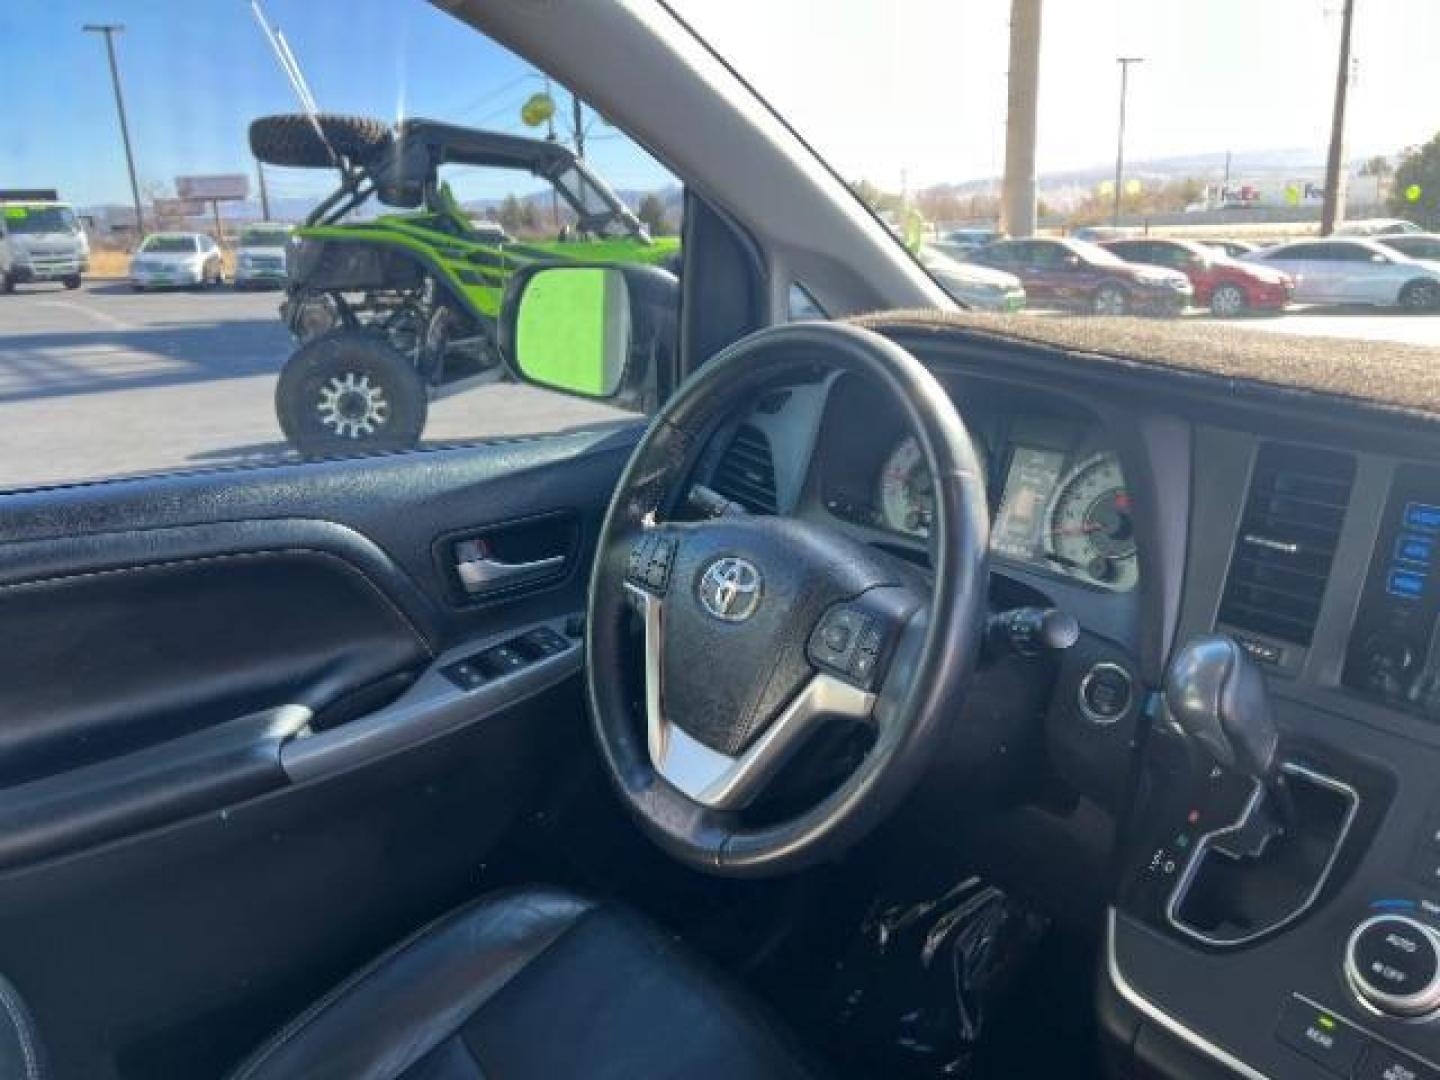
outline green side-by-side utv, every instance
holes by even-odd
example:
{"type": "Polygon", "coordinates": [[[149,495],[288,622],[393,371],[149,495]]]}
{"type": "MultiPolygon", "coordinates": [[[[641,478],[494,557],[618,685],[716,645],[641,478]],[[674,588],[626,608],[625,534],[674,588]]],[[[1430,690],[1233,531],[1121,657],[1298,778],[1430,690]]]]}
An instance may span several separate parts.
{"type": "Polygon", "coordinates": [[[565,145],[417,118],[390,125],[366,117],[282,115],[256,119],[250,126],[250,145],[257,159],[270,165],[336,169],[340,184],[294,232],[287,253],[289,287],[280,313],[299,345],[284,365],[276,389],[276,411],[286,438],[301,454],[314,457],[410,447],[422,437],[430,397],[442,386],[492,370],[503,374],[497,347],[497,320],[506,284],[519,267],[550,261],[637,264],[673,272],[679,259],[677,238],[652,238],[630,208],[565,145]],[[517,242],[496,223],[471,219],[437,176],[445,164],[519,171],[549,182],[556,195],[553,240],[517,242]],[[352,213],[371,198],[403,212],[356,220],[352,213]]]}

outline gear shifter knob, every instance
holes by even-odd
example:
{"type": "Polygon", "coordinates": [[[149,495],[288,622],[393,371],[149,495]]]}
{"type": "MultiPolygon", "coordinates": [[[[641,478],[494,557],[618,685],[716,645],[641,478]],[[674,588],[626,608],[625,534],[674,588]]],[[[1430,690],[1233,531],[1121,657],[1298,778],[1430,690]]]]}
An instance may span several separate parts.
{"type": "Polygon", "coordinates": [[[1207,635],[1188,641],[1173,658],[1164,685],[1169,713],[1181,729],[1204,747],[1217,762],[1274,789],[1279,775],[1278,736],[1263,675],[1244,649],[1228,635],[1207,635]]]}

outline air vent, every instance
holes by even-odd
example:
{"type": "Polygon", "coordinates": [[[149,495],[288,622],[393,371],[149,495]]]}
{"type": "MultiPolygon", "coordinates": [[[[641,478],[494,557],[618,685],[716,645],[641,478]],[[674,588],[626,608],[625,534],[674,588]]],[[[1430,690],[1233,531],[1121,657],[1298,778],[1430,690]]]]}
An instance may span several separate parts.
{"type": "Polygon", "coordinates": [[[1308,647],[1329,576],[1355,473],[1355,460],[1351,455],[1268,442],[1261,447],[1253,473],[1247,502],[1236,537],[1219,619],[1230,627],[1255,632],[1308,647]]]}
{"type": "Polygon", "coordinates": [[[735,432],[716,469],[710,485],[715,492],[757,514],[774,514],[777,510],[774,464],[769,440],[762,431],[750,424],[742,424],[735,432]]]}

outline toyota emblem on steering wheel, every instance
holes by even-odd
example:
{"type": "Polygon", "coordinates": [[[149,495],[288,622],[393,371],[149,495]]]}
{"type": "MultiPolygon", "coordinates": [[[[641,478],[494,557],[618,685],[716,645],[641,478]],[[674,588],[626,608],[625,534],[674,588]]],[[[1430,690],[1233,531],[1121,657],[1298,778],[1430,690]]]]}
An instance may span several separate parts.
{"type": "Polygon", "coordinates": [[[757,568],[746,560],[734,557],[726,557],[717,560],[708,567],[703,575],[698,588],[699,598],[708,612],[725,621],[739,622],[749,618],[757,608],[761,594],[762,578],[757,568]]]}

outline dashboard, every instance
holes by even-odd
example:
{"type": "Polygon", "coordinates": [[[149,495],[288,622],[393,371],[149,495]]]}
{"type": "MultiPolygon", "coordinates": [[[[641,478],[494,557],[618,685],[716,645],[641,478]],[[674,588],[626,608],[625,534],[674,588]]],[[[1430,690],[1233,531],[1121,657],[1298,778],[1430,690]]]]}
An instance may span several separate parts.
{"type": "MultiPolygon", "coordinates": [[[[1059,575],[1101,590],[1124,592],[1135,588],[1139,575],[1133,515],[1135,501],[1120,464],[1096,418],[1077,406],[1041,395],[1023,394],[972,381],[951,391],[963,397],[965,413],[984,471],[992,509],[992,555],[1040,572],[1059,575]]],[[[853,377],[839,380],[830,390],[815,459],[821,501],[827,514],[866,533],[886,533],[892,543],[922,549],[928,537],[933,507],[933,486],[919,447],[899,414],[868,385],[853,377]]]]}
{"type": "MultiPolygon", "coordinates": [[[[1104,859],[1052,891],[1069,908],[1103,882],[1100,1022],[1137,1075],[1174,1076],[1440,1078],[1440,526],[1440,435],[1434,422],[1404,422],[1320,397],[1279,402],[1229,380],[1182,377],[1117,364],[1106,370],[941,332],[906,334],[895,335],[936,373],[955,402],[982,459],[992,520],[992,595],[997,607],[1041,604],[1075,615],[1081,637],[1045,677],[1049,703],[1012,718],[1028,680],[1014,677],[988,693],[983,670],[966,708],[965,738],[999,763],[1034,738],[1046,759],[1034,772],[1058,779],[1112,822],[1104,859]],[[1168,659],[1178,644],[1219,631],[1237,639],[1261,670],[1305,832],[1254,877],[1222,840],[1247,823],[1256,800],[1249,780],[1176,743],[1159,693],[1168,659]],[[1388,950],[1384,978],[1425,982],[1412,994],[1386,993],[1364,974],[1368,949],[1388,950]],[[1412,954],[1435,960],[1418,974],[1403,963],[1412,954]],[[1011,724],[987,743],[988,725],[1011,724]]],[[[718,439],[701,480],[732,500],[826,523],[924,567],[928,561],[932,488],[921,456],[898,409],[853,376],[831,376],[774,392],[718,439]]],[[[959,829],[962,784],[949,785],[929,819],[959,829]]],[[[1029,859],[1019,872],[1045,873],[1049,860],[1029,859]]]]}

